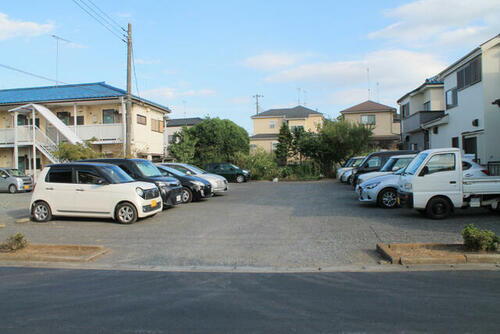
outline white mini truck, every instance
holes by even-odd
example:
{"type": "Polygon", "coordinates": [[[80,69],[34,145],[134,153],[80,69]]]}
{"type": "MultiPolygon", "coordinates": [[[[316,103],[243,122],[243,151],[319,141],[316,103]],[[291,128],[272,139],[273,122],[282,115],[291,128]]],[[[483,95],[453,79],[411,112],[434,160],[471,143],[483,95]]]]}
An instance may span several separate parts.
{"type": "Polygon", "coordinates": [[[462,169],[462,154],[459,148],[447,148],[443,149],[432,149],[420,152],[400,176],[398,186],[398,201],[404,206],[414,208],[432,219],[443,219],[449,216],[455,209],[473,207],[485,207],[497,212],[500,211],[500,177],[487,176],[478,178],[470,177],[464,177],[462,169]]]}
{"type": "Polygon", "coordinates": [[[41,222],[49,221],[53,216],[112,218],[122,224],[133,224],[137,219],[154,215],[162,211],[162,199],[156,184],[134,180],[118,166],[102,163],[82,163],[55,164],[44,168],[39,177],[32,195],[31,204],[31,217],[34,221],[41,222]]]}

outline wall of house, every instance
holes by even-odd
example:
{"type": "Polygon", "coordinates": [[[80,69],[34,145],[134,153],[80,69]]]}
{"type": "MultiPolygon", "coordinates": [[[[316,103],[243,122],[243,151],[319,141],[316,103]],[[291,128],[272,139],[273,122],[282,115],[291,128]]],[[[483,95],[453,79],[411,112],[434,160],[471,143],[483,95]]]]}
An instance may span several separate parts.
{"type": "Polygon", "coordinates": [[[498,37],[482,46],[483,52],[483,64],[482,73],[484,85],[484,97],[483,101],[484,107],[484,140],[486,145],[484,154],[485,162],[490,161],[500,161],[500,107],[491,103],[500,98],[500,38],[498,37]]]}
{"type": "Polygon", "coordinates": [[[278,140],[250,140],[250,146],[256,145],[255,146],[255,147],[259,147],[270,153],[273,152],[273,143],[278,143],[278,140]]]}
{"type": "Polygon", "coordinates": [[[275,117],[271,118],[254,118],[253,120],[253,124],[254,134],[264,134],[279,133],[280,128],[284,119],[283,117],[275,117]],[[274,121],[275,125],[273,129],[270,126],[270,121],[274,121]]]}
{"type": "Polygon", "coordinates": [[[444,89],[441,87],[437,88],[436,86],[435,88],[431,88],[427,90],[426,89],[427,101],[431,101],[431,110],[444,110],[445,108],[444,93],[444,89]]]}
{"type": "Polygon", "coordinates": [[[343,115],[345,120],[353,122],[360,123],[361,121],[361,116],[366,115],[375,115],[375,125],[373,129],[373,136],[383,136],[397,134],[397,136],[400,132],[400,124],[393,122],[393,112],[377,112],[375,113],[365,112],[363,113],[346,113],[343,115]]]}
{"type": "Polygon", "coordinates": [[[159,111],[142,105],[134,104],[132,110],[132,151],[140,156],[151,155],[163,155],[164,151],[164,134],[161,132],[152,131],[152,119],[163,122],[164,113],[159,111]],[[139,124],[137,121],[137,115],[141,115],[146,117],[146,125],[139,124]]]}

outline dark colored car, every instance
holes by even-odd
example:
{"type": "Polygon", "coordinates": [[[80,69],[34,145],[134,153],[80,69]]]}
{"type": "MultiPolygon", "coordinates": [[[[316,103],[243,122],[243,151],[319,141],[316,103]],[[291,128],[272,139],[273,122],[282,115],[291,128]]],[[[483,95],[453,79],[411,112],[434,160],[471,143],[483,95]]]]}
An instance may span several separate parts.
{"type": "Polygon", "coordinates": [[[227,180],[239,183],[246,182],[250,179],[250,172],[246,170],[240,168],[230,163],[211,163],[205,166],[205,170],[211,173],[217,174],[222,176],[226,178],[227,180]]]}
{"type": "Polygon", "coordinates": [[[419,151],[407,150],[397,150],[395,151],[381,151],[372,153],[366,156],[363,162],[357,167],[353,169],[352,178],[352,185],[356,186],[359,175],[371,172],[375,172],[380,170],[384,165],[390,157],[398,155],[413,154],[417,154],[419,151]]]}
{"type": "Polygon", "coordinates": [[[212,191],[212,187],[210,182],[198,177],[188,175],[174,168],[159,164],[157,164],[157,168],[159,169],[163,176],[171,177],[175,178],[180,181],[181,185],[182,185],[181,198],[182,203],[189,203],[194,200],[197,201],[203,198],[207,198],[213,195],[212,191]]]}
{"type": "Polygon", "coordinates": [[[164,204],[164,208],[181,203],[181,197],[182,187],[180,182],[176,178],[163,176],[161,172],[151,161],[143,159],[110,158],[109,158],[105,158],[101,159],[94,159],[84,160],[84,162],[98,162],[111,164],[119,166],[122,169],[135,180],[155,183],[159,190],[164,204]]]}

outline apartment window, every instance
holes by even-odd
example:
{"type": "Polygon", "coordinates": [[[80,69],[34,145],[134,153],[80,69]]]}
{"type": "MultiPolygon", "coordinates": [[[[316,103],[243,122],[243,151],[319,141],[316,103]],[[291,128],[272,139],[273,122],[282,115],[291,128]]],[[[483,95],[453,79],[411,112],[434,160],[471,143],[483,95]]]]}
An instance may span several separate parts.
{"type": "Polygon", "coordinates": [[[431,103],[432,102],[428,101],[424,103],[423,106],[423,111],[430,111],[431,109],[431,103]]]}
{"type": "Polygon", "coordinates": [[[439,127],[435,126],[437,127],[433,127],[433,134],[438,134],[439,132],[439,127]]]}
{"type": "Polygon", "coordinates": [[[163,133],[164,129],[164,124],[162,120],[158,120],[152,119],[151,122],[151,130],[155,132],[158,132],[163,133]]]}
{"type": "Polygon", "coordinates": [[[457,88],[460,90],[468,87],[476,83],[481,81],[481,58],[477,57],[465,65],[459,70],[457,72],[457,88]]]}
{"type": "Polygon", "coordinates": [[[454,107],[457,106],[458,103],[457,98],[457,89],[456,87],[449,90],[447,90],[445,95],[446,99],[446,109],[449,109],[454,107]]]}
{"type": "Polygon", "coordinates": [[[70,125],[70,122],[71,116],[69,112],[64,111],[62,112],[57,112],[56,114],[59,119],[66,125],[70,125]]]}
{"type": "Polygon", "coordinates": [[[412,143],[411,146],[411,150],[413,150],[417,151],[418,149],[418,144],[414,143],[412,143]]]}
{"type": "Polygon", "coordinates": [[[404,116],[402,117],[408,117],[410,113],[410,107],[409,103],[405,103],[407,104],[401,105],[401,109],[400,113],[404,116]]]}
{"type": "Polygon", "coordinates": [[[274,120],[270,120],[269,123],[269,127],[270,129],[274,129],[276,126],[276,122],[274,120]]]}
{"type": "Polygon", "coordinates": [[[146,125],[147,123],[147,118],[145,116],[141,115],[137,115],[137,123],[142,125],[146,125]]]}
{"type": "Polygon", "coordinates": [[[459,148],[459,138],[457,137],[453,137],[452,140],[451,146],[454,148],[459,148]]]}
{"type": "Polygon", "coordinates": [[[291,126],[290,128],[293,133],[295,130],[304,130],[304,126],[291,126]]]}
{"type": "Polygon", "coordinates": [[[361,118],[361,124],[368,125],[375,125],[376,123],[375,115],[362,115],[361,118]]]}
{"type": "Polygon", "coordinates": [[[120,123],[121,121],[121,117],[117,110],[111,109],[106,109],[102,111],[103,115],[103,124],[109,124],[120,123]]]}

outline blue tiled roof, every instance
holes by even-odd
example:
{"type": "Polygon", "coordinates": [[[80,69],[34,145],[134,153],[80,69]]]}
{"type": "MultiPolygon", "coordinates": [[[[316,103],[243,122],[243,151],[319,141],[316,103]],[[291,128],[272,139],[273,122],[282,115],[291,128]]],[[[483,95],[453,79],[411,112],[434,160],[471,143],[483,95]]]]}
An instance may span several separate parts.
{"type": "MultiPolygon", "coordinates": [[[[126,95],[126,91],[109,85],[104,82],[99,82],[95,83],[76,84],[66,85],[38,87],[9,89],[0,90],[0,105],[36,102],[42,102],[89,99],[101,99],[121,97],[126,95]]],[[[155,106],[159,108],[169,110],[169,108],[134,95],[133,98],[155,106]]]]}

